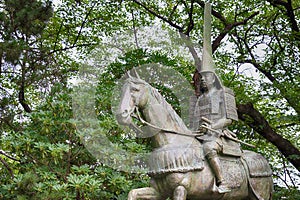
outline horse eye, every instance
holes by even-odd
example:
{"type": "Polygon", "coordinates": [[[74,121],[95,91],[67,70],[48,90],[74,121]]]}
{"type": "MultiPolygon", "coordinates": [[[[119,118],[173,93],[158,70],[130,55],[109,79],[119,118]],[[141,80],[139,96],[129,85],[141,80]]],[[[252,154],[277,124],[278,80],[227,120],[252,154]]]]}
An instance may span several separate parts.
{"type": "Polygon", "coordinates": [[[140,89],[136,87],[133,87],[132,86],[131,91],[140,91],[140,89]]]}

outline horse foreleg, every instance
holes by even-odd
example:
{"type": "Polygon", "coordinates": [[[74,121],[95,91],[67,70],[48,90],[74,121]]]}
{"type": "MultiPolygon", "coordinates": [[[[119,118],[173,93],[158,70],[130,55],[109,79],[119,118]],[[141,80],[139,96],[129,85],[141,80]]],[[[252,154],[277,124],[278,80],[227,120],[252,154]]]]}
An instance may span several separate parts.
{"type": "Polygon", "coordinates": [[[128,200],[135,200],[139,199],[144,200],[158,200],[160,199],[160,195],[159,194],[154,188],[150,187],[145,187],[147,188],[140,188],[131,190],[128,195],[128,200]]]}
{"type": "Polygon", "coordinates": [[[179,186],[175,188],[173,196],[173,200],[186,200],[187,193],[187,189],[186,191],[185,187],[181,186],[179,186]]]}

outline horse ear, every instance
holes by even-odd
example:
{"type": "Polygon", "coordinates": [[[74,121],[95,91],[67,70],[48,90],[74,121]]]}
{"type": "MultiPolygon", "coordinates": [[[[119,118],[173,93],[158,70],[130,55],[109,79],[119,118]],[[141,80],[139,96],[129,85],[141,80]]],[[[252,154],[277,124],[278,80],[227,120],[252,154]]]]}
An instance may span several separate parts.
{"type": "Polygon", "coordinates": [[[127,71],[125,75],[126,80],[127,79],[133,77],[130,75],[130,71],[127,71]]]}
{"type": "Polygon", "coordinates": [[[136,78],[140,79],[140,77],[135,68],[133,68],[133,71],[136,78]]]}

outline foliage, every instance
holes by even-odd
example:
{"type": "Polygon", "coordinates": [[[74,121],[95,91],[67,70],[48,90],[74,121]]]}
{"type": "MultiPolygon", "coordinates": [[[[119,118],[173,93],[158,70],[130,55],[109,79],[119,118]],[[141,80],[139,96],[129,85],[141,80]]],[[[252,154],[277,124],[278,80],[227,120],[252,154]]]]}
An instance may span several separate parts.
{"type": "Polygon", "coordinates": [[[141,181],[141,176],[122,172],[118,172],[113,169],[98,162],[90,154],[83,145],[80,139],[76,133],[76,128],[74,124],[70,122],[72,115],[72,100],[70,94],[71,90],[66,89],[62,90],[62,86],[58,84],[52,88],[53,95],[47,97],[46,102],[39,107],[36,111],[29,114],[27,122],[22,133],[15,133],[11,132],[1,140],[1,146],[8,152],[14,152],[15,160],[4,159],[10,164],[13,174],[6,173],[2,173],[1,195],[5,199],[73,199],[77,198],[84,199],[111,199],[126,195],[131,187],[137,187],[144,182],[147,183],[147,176],[141,181]],[[134,183],[133,180],[138,177],[139,181],[134,183]]]}
{"type": "Polygon", "coordinates": [[[289,189],[276,186],[275,189],[273,199],[276,200],[286,199],[290,200],[294,200],[299,199],[300,195],[300,193],[298,189],[296,188],[289,188],[289,189]]]}
{"type": "MultiPolygon", "coordinates": [[[[200,54],[198,48],[202,44],[203,14],[204,1],[171,1],[167,0],[155,1],[119,1],[65,0],[54,6],[51,0],[6,0],[0,2],[0,137],[0,164],[1,174],[0,199],[125,199],[130,189],[149,185],[149,177],[144,174],[119,171],[98,160],[86,149],[72,109],[74,87],[70,83],[75,74],[80,76],[78,69],[82,62],[92,67],[92,71],[100,73],[96,90],[96,105],[97,123],[100,127],[100,133],[104,135],[115,145],[132,152],[148,152],[148,141],[140,138],[127,138],[123,136],[129,133],[118,127],[111,111],[112,104],[111,100],[112,92],[117,80],[129,69],[151,63],[158,63],[168,66],[185,77],[190,83],[200,54]],[[190,37],[184,39],[178,33],[183,33],[190,37]],[[190,61],[192,56],[196,64],[190,61]]],[[[299,95],[299,2],[270,0],[258,1],[241,0],[231,2],[218,0],[213,2],[212,44],[217,71],[224,84],[235,91],[240,121],[229,127],[244,141],[258,146],[255,150],[263,154],[271,163],[276,184],[274,199],[299,199],[299,95]]],[[[171,89],[152,82],[176,109],[180,114],[179,101],[171,89]]]]}
{"type": "MultiPolygon", "coordinates": [[[[290,1],[286,2],[278,1],[251,1],[245,0],[236,2],[215,1],[212,3],[213,9],[213,16],[212,33],[214,57],[217,68],[220,73],[225,84],[234,89],[237,96],[240,126],[232,127],[238,132],[241,139],[255,143],[258,147],[257,151],[261,152],[273,163],[275,174],[286,174],[291,180],[293,176],[300,177],[293,172],[299,169],[299,144],[297,139],[299,135],[299,106],[297,102],[299,97],[299,75],[298,68],[299,62],[298,58],[299,48],[299,26],[296,19],[299,14],[298,3],[290,1]],[[290,163],[283,166],[289,173],[279,170],[276,166],[283,155],[290,163]],[[250,74],[243,72],[249,69],[250,74]],[[291,167],[291,163],[295,168],[291,167]],[[259,136],[254,133],[259,133],[259,136]]],[[[149,18],[155,17],[167,27],[190,36],[191,41],[195,40],[202,43],[201,30],[202,32],[201,21],[204,5],[203,1],[179,2],[161,1],[158,7],[155,1],[142,1],[134,0],[137,7],[149,14],[149,18]]],[[[201,68],[197,61],[198,55],[194,55],[196,67],[201,68]]]]}

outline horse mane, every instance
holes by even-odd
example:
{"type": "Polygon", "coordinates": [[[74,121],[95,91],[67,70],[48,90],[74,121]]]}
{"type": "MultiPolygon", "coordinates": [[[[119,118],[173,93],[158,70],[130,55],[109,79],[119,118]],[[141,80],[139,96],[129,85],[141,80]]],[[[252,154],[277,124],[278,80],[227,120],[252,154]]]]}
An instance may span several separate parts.
{"type": "Polygon", "coordinates": [[[150,84],[143,80],[139,78],[133,77],[131,77],[127,79],[128,82],[132,82],[136,84],[141,84],[146,86],[149,88],[152,95],[163,107],[167,110],[171,117],[180,127],[186,131],[187,130],[189,130],[183,121],[173,108],[165,99],[158,91],[158,90],[150,85],[150,84]]]}
{"type": "Polygon", "coordinates": [[[167,110],[170,114],[171,118],[179,124],[179,126],[183,128],[183,129],[187,129],[187,128],[184,122],[183,121],[173,108],[165,99],[158,91],[155,87],[154,89],[151,85],[149,85],[151,90],[151,92],[153,95],[159,102],[163,107],[167,109],[167,110]]]}

